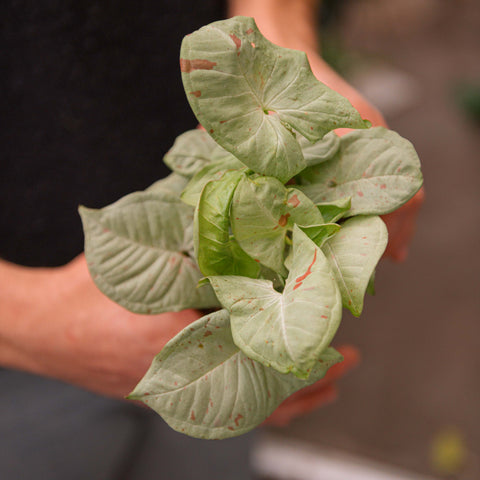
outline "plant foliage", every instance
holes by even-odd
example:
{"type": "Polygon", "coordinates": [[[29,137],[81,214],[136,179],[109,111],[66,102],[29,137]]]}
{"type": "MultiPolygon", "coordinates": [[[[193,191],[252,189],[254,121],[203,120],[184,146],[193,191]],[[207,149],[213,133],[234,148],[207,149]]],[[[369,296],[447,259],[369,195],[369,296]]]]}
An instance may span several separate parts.
{"type": "Polygon", "coordinates": [[[379,216],[399,208],[417,192],[423,182],[419,160],[412,145],[396,133],[381,127],[371,128],[347,100],[314,78],[304,53],[275,46],[262,36],[251,18],[237,17],[208,25],[183,39],[180,63],[185,91],[193,110],[205,130],[191,130],[179,136],[163,160],[174,172],[142,192],[134,193],[101,210],[81,208],[87,260],[94,281],[105,294],[131,311],[150,314],[189,308],[223,308],[198,320],[172,339],[156,357],[147,373],[130,396],[152,407],[175,429],[200,438],[224,438],[242,434],[260,424],[287,396],[323,377],[330,366],[343,359],[330,345],[341,320],[343,306],[357,316],[362,313],[365,291],[372,291],[375,267],[387,245],[387,230],[379,216]],[[341,138],[332,131],[340,126],[355,129],[341,138]]]}

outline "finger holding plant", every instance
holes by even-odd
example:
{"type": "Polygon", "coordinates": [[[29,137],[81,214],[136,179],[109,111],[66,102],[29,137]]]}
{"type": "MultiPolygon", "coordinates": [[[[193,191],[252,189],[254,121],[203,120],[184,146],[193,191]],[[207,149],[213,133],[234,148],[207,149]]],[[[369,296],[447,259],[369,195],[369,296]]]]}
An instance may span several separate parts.
{"type": "Polygon", "coordinates": [[[183,39],[180,62],[187,99],[204,129],[182,133],[164,159],[174,173],[143,192],[134,193],[101,210],[80,209],[86,234],[85,252],[91,273],[99,288],[118,303],[137,313],[156,313],[193,308],[222,308],[191,324],[165,346],[129,398],[140,400],[158,412],[173,429],[201,438],[225,438],[245,433],[264,421],[287,397],[324,377],[332,366],[342,361],[343,355],[330,346],[345,307],[358,317],[362,312],[365,292],[372,287],[375,268],[387,245],[387,230],[379,215],[389,214],[410,200],[423,184],[419,160],[411,143],[384,127],[370,127],[348,100],[315,79],[304,53],[275,46],[262,36],[251,18],[237,17],[208,25],[183,39]],[[341,128],[354,129],[340,138],[332,131],[341,128]]]}

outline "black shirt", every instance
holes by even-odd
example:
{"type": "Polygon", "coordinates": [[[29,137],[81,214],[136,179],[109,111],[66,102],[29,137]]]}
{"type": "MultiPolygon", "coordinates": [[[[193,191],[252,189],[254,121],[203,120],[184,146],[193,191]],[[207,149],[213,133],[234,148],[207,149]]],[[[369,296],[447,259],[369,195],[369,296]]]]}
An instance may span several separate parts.
{"type": "Polygon", "coordinates": [[[77,209],[79,204],[99,208],[132,191],[143,189],[169,172],[161,160],[177,135],[197,124],[183,91],[178,63],[180,45],[183,36],[207,23],[223,17],[223,6],[219,0],[176,1],[84,0],[13,0],[2,6],[0,21],[1,68],[0,83],[0,257],[16,263],[33,266],[54,266],[66,263],[83,250],[83,235],[77,209]]]}

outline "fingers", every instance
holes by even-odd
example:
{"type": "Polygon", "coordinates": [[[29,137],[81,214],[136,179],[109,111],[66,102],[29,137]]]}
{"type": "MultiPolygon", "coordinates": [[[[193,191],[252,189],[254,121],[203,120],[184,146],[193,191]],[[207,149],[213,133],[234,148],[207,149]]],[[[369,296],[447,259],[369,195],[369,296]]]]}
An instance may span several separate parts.
{"type": "Polygon", "coordinates": [[[324,378],[313,384],[297,392],[285,400],[264,422],[265,425],[284,426],[291,422],[295,418],[310,412],[320,407],[333,402],[338,397],[338,389],[333,383],[343,376],[360,362],[360,355],[358,350],[354,346],[346,345],[337,348],[344,358],[344,360],[330,368],[324,378]]]}
{"type": "Polygon", "coordinates": [[[295,418],[310,412],[320,407],[333,402],[338,397],[338,391],[335,385],[327,385],[322,388],[313,394],[305,394],[293,401],[287,402],[295,396],[290,397],[265,420],[264,425],[281,426],[286,426],[295,418]]]}
{"type": "Polygon", "coordinates": [[[354,368],[359,364],[361,359],[359,350],[351,345],[343,345],[339,347],[338,346],[337,351],[344,357],[343,361],[331,367],[327,372],[324,378],[320,380],[320,382],[329,383],[333,382],[344,376],[346,373],[354,368]]]}
{"type": "Polygon", "coordinates": [[[388,257],[398,262],[404,261],[407,257],[409,244],[414,234],[417,215],[424,200],[424,190],[423,187],[415,194],[416,195],[395,212],[381,216],[387,227],[389,238],[388,244],[383,257],[388,257]]]}

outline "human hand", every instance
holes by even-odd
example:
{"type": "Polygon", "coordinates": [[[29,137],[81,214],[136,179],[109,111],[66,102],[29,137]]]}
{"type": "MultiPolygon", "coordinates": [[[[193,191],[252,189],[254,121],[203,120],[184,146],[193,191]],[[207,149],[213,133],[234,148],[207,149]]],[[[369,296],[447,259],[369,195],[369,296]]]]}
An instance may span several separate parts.
{"type": "Polygon", "coordinates": [[[8,335],[8,341],[1,345],[1,358],[3,365],[62,380],[107,396],[122,398],[132,391],[149,367],[153,358],[162,348],[167,341],[186,326],[201,316],[195,309],[150,316],[133,314],[111,301],[98,290],[89,275],[84,256],[81,255],[64,267],[45,269],[35,269],[12,266],[8,276],[16,303],[10,311],[12,319],[8,335]]]}
{"type": "Polygon", "coordinates": [[[264,425],[279,426],[284,426],[289,424],[292,420],[298,416],[303,415],[332,402],[337,398],[337,389],[335,382],[358,364],[360,359],[358,350],[350,345],[342,346],[337,349],[343,356],[344,360],[330,368],[322,379],[306,388],[298,391],[288,398],[265,420],[264,425]]]}
{"type": "Polygon", "coordinates": [[[415,194],[416,195],[400,208],[392,213],[382,216],[388,230],[389,238],[384,257],[388,257],[395,261],[401,262],[405,260],[408,254],[408,250],[410,242],[414,234],[416,221],[420,208],[424,200],[424,189],[423,187],[415,194]]]}

